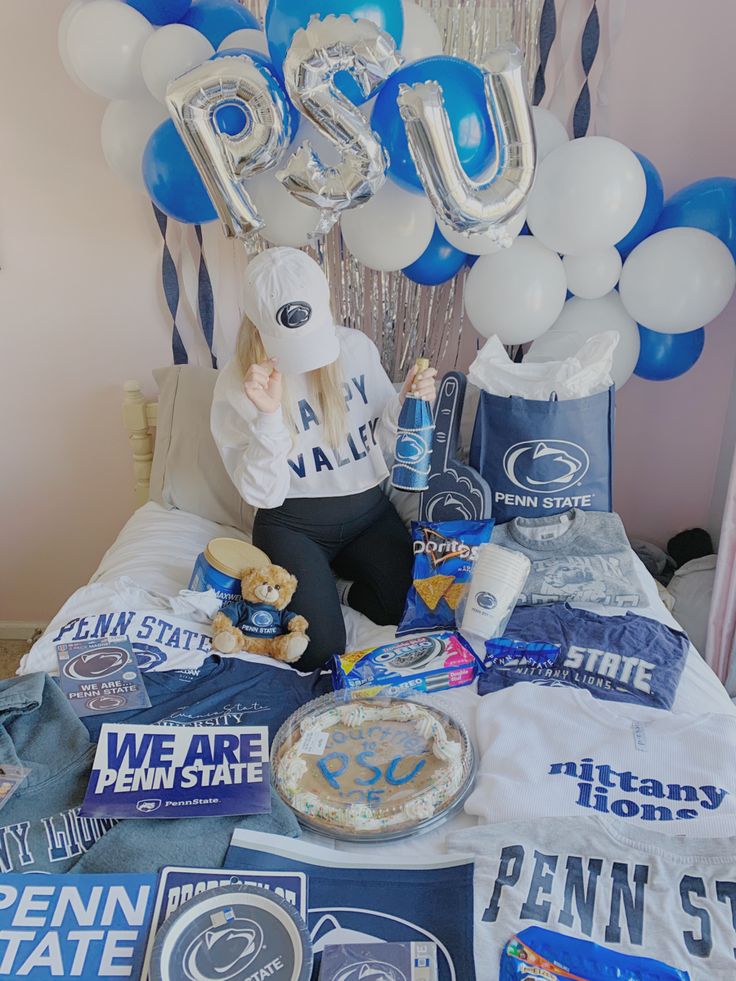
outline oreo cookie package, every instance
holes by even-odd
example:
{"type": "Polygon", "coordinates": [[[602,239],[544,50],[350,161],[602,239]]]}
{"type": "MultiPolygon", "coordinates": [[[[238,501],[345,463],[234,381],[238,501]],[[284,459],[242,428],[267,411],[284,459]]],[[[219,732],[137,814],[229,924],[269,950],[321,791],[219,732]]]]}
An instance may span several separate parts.
{"type": "Polygon", "coordinates": [[[195,979],[220,979],[230,981],[310,981],[313,961],[312,947],[306,925],[294,907],[273,892],[259,887],[233,883],[204,893],[183,904],[161,927],[154,942],[149,970],[150,981],[191,981],[195,979]]]}
{"type": "Polygon", "coordinates": [[[479,546],[490,541],[494,523],[493,519],[479,521],[461,520],[442,522],[412,522],[412,532],[414,559],[413,579],[397,635],[430,630],[453,630],[456,624],[455,612],[470,577],[479,546]]]}
{"type": "Polygon", "coordinates": [[[474,680],[481,666],[473,651],[456,632],[442,632],[436,634],[408,637],[386,645],[334,657],[332,663],[332,680],[334,690],[360,688],[365,694],[406,695],[415,692],[432,692],[469,684],[474,680]]]}
{"type": "Polygon", "coordinates": [[[383,943],[359,943],[325,946],[322,957],[319,981],[437,981],[437,962],[436,945],[432,942],[387,942],[383,943]]]}

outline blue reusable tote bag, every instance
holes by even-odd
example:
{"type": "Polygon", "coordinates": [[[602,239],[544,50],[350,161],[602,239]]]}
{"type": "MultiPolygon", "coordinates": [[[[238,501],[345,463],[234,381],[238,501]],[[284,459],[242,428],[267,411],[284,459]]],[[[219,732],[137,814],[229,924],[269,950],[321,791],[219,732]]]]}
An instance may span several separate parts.
{"type": "Polygon", "coordinates": [[[519,516],[536,517],[564,512],[572,507],[600,511],[612,511],[612,471],[614,390],[612,386],[608,391],[578,399],[559,401],[555,398],[547,401],[497,396],[481,391],[471,444],[470,462],[491,486],[493,515],[498,525],[519,516]]]}

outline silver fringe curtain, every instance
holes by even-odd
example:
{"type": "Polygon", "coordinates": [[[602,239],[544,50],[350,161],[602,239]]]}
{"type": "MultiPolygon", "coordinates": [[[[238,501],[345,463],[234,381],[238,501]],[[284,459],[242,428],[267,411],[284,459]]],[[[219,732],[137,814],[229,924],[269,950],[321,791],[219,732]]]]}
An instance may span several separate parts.
{"type": "MultiPolygon", "coordinates": [[[[392,378],[400,380],[417,357],[425,356],[443,371],[458,365],[464,337],[463,296],[466,268],[449,282],[435,287],[418,286],[399,272],[385,273],[368,269],[354,259],[345,246],[337,226],[311,252],[321,264],[330,282],[334,313],[339,322],[366,332],[379,348],[385,369],[392,378]]],[[[512,38],[525,54],[528,85],[531,93],[539,64],[539,29],[543,0],[455,0],[449,4],[440,0],[417,0],[431,14],[443,35],[444,52],[478,63],[486,52],[512,38]]],[[[247,0],[245,5],[260,17],[264,15],[267,0],[247,0]]]]}

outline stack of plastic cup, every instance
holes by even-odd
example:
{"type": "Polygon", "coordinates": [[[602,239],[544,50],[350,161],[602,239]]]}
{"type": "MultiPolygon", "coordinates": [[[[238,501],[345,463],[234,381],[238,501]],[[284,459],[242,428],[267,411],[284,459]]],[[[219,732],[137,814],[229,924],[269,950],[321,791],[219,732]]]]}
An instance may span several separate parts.
{"type": "Polygon", "coordinates": [[[487,639],[502,636],[511,615],[526,582],[531,566],[529,559],[521,553],[492,544],[480,545],[474,564],[460,623],[460,633],[487,639]]]}

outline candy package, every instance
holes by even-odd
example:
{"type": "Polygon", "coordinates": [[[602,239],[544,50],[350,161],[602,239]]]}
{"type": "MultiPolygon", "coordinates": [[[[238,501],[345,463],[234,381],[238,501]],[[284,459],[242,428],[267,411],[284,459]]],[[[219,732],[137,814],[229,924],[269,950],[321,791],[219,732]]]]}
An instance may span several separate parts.
{"type": "Polygon", "coordinates": [[[365,694],[378,693],[385,695],[406,695],[412,692],[432,692],[464,685],[471,683],[480,669],[480,663],[471,649],[457,633],[445,632],[412,637],[374,648],[345,654],[334,658],[332,665],[333,689],[360,688],[365,694]]]}
{"type": "Polygon", "coordinates": [[[397,635],[430,630],[451,630],[455,628],[455,611],[470,575],[479,547],[490,540],[494,522],[489,519],[477,521],[412,522],[412,531],[414,558],[413,581],[408,594],[402,619],[397,631],[397,635]]]}

